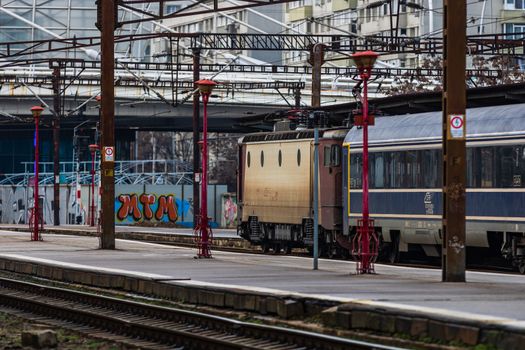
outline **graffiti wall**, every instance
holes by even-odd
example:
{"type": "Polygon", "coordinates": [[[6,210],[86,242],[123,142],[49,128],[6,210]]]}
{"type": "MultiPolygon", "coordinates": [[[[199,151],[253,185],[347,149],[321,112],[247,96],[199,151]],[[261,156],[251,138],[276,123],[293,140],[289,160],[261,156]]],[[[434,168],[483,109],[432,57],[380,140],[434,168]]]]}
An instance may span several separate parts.
{"type": "MultiPolygon", "coordinates": [[[[34,194],[33,187],[13,186],[0,186],[0,223],[19,224],[26,224],[28,221],[29,211],[34,207],[34,194]]],[[[44,224],[53,224],[53,186],[41,186],[39,190],[39,203],[43,213],[44,224]]],[[[73,202],[71,199],[70,192],[70,187],[66,186],[60,186],[60,198],[62,205],[60,211],[60,219],[62,223],[73,223],[73,217],[67,214],[73,212],[76,205],[73,196],[73,202]]]]}
{"type": "MultiPolygon", "coordinates": [[[[189,185],[115,185],[115,220],[117,225],[130,225],[144,223],[175,223],[181,226],[193,227],[193,187],[189,185]]],[[[28,212],[34,206],[33,187],[17,186],[0,186],[0,223],[19,224],[24,224],[28,222],[28,212]]],[[[65,224],[84,224],[88,222],[89,203],[91,202],[91,193],[89,185],[81,185],[80,190],[80,200],[77,200],[77,190],[75,186],[61,184],[60,193],[61,206],[60,211],[60,223],[65,224]]],[[[208,215],[211,219],[212,225],[216,227],[222,223],[223,210],[222,199],[227,189],[227,185],[210,185],[208,191],[208,215]]],[[[53,224],[53,186],[40,186],[40,205],[43,209],[44,223],[48,225],[53,224]]],[[[97,189],[95,193],[96,219],[100,206],[100,199],[97,189]]]]}
{"type": "MultiPolygon", "coordinates": [[[[193,186],[189,185],[181,185],[177,186],[167,185],[116,185],[116,191],[117,194],[115,199],[116,223],[123,225],[130,225],[142,223],[175,223],[180,226],[193,227],[193,186]]],[[[208,216],[212,218],[211,221],[213,226],[217,227],[221,221],[221,195],[227,191],[227,185],[210,185],[208,189],[208,216]]]]}

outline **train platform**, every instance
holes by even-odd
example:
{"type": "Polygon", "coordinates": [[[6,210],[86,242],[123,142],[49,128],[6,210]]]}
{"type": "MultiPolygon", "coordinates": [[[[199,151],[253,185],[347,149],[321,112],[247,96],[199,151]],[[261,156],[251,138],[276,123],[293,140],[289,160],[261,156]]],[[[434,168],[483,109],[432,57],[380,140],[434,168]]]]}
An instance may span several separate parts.
{"type": "Polygon", "coordinates": [[[324,323],[339,327],[387,333],[407,333],[412,336],[424,336],[441,341],[457,341],[468,345],[491,344],[503,349],[525,349],[525,277],[515,274],[467,271],[467,283],[442,283],[440,269],[404,267],[376,264],[376,275],[356,275],[354,262],[320,259],[319,270],[312,270],[312,259],[293,256],[253,254],[213,251],[213,259],[195,259],[196,249],[117,239],[117,250],[98,250],[98,238],[44,233],[42,242],[30,242],[28,233],[3,230],[0,234],[0,269],[70,282],[120,289],[197,304],[248,311],[288,318],[304,318],[319,313],[324,323]]]}
{"type": "MultiPolygon", "coordinates": [[[[190,245],[194,244],[194,234],[193,229],[176,227],[163,227],[141,226],[130,225],[128,226],[120,225],[115,227],[115,234],[117,238],[124,239],[129,239],[148,242],[170,243],[186,245],[190,245]]],[[[213,229],[214,243],[218,246],[239,249],[253,249],[250,243],[244,240],[238,236],[235,229],[225,229],[220,228],[213,229]]],[[[98,228],[86,225],[62,225],[58,226],[48,225],[44,225],[43,233],[72,235],[83,236],[98,236],[98,228]]],[[[4,230],[24,232],[30,231],[27,224],[0,224],[0,230],[4,230]]]]}

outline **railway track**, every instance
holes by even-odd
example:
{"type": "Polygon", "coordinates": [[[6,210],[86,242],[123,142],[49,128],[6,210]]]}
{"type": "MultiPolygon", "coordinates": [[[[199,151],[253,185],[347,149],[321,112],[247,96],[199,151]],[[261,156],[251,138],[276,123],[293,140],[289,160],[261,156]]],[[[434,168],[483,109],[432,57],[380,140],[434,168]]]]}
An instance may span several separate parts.
{"type": "Polygon", "coordinates": [[[286,328],[256,324],[191,311],[146,304],[83,292],[31,283],[0,277],[0,305],[49,319],[59,320],[77,329],[81,327],[93,334],[103,332],[113,335],[113,340],[128,339],[141,348],[160,349],[270,349],[276,350],[295,349],[337,350],[342,349],[360,349],[394,350],[399,348],[286,328]]]}

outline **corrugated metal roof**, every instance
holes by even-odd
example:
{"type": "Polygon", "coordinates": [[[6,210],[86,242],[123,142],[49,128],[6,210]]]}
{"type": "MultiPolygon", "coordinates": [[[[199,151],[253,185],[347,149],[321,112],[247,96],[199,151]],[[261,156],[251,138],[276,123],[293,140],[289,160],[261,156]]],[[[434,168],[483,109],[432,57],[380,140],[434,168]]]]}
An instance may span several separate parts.
{"type": "MultiPolygon", "coordinates": [[[[389,143],[434,142],[442,139],[442,111],[403,115],[376,117],[375,125],[369,127],[369,145],[389,143]]],[[[466,115],[467,139],[518,135],[525,136],[525,104],[507,105],[467,109],[466,115]]],[[[362,144],[362,130],[355,127],[348,132],[344,142],[356,145],[362,144]]]]}

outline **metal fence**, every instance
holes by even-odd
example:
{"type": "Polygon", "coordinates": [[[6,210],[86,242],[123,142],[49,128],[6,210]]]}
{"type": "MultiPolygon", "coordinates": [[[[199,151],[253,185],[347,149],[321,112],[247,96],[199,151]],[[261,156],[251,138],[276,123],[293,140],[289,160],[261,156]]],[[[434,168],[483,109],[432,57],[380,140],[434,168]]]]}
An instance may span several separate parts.
{"type": "MultiPolygon", "coordinates": [[[[141,160],[137,161],[115,161],[115,184],[121,184],[191,185],[193,182],[193,169],[191,163],[175,160],[141,160]]],[[[87,184],[91,183],[91,170],[92,164],[89,162],[60,162],[60,184],[71,184],[76,183],[83,184],[87,184]]],[[[23,162],[24,168],[24,173],[8,174],[0,175],[0,185],[19,185],[26,186],[34,181],[34,162],[23,162]]],[[[53,162],[39,162],[39,174],[38,183],[45,185],[54,183],[53,162]]],[[[99,181],[98,173],[100,168],[99,160],[95,164],[95,182],[99,181]]]]}

